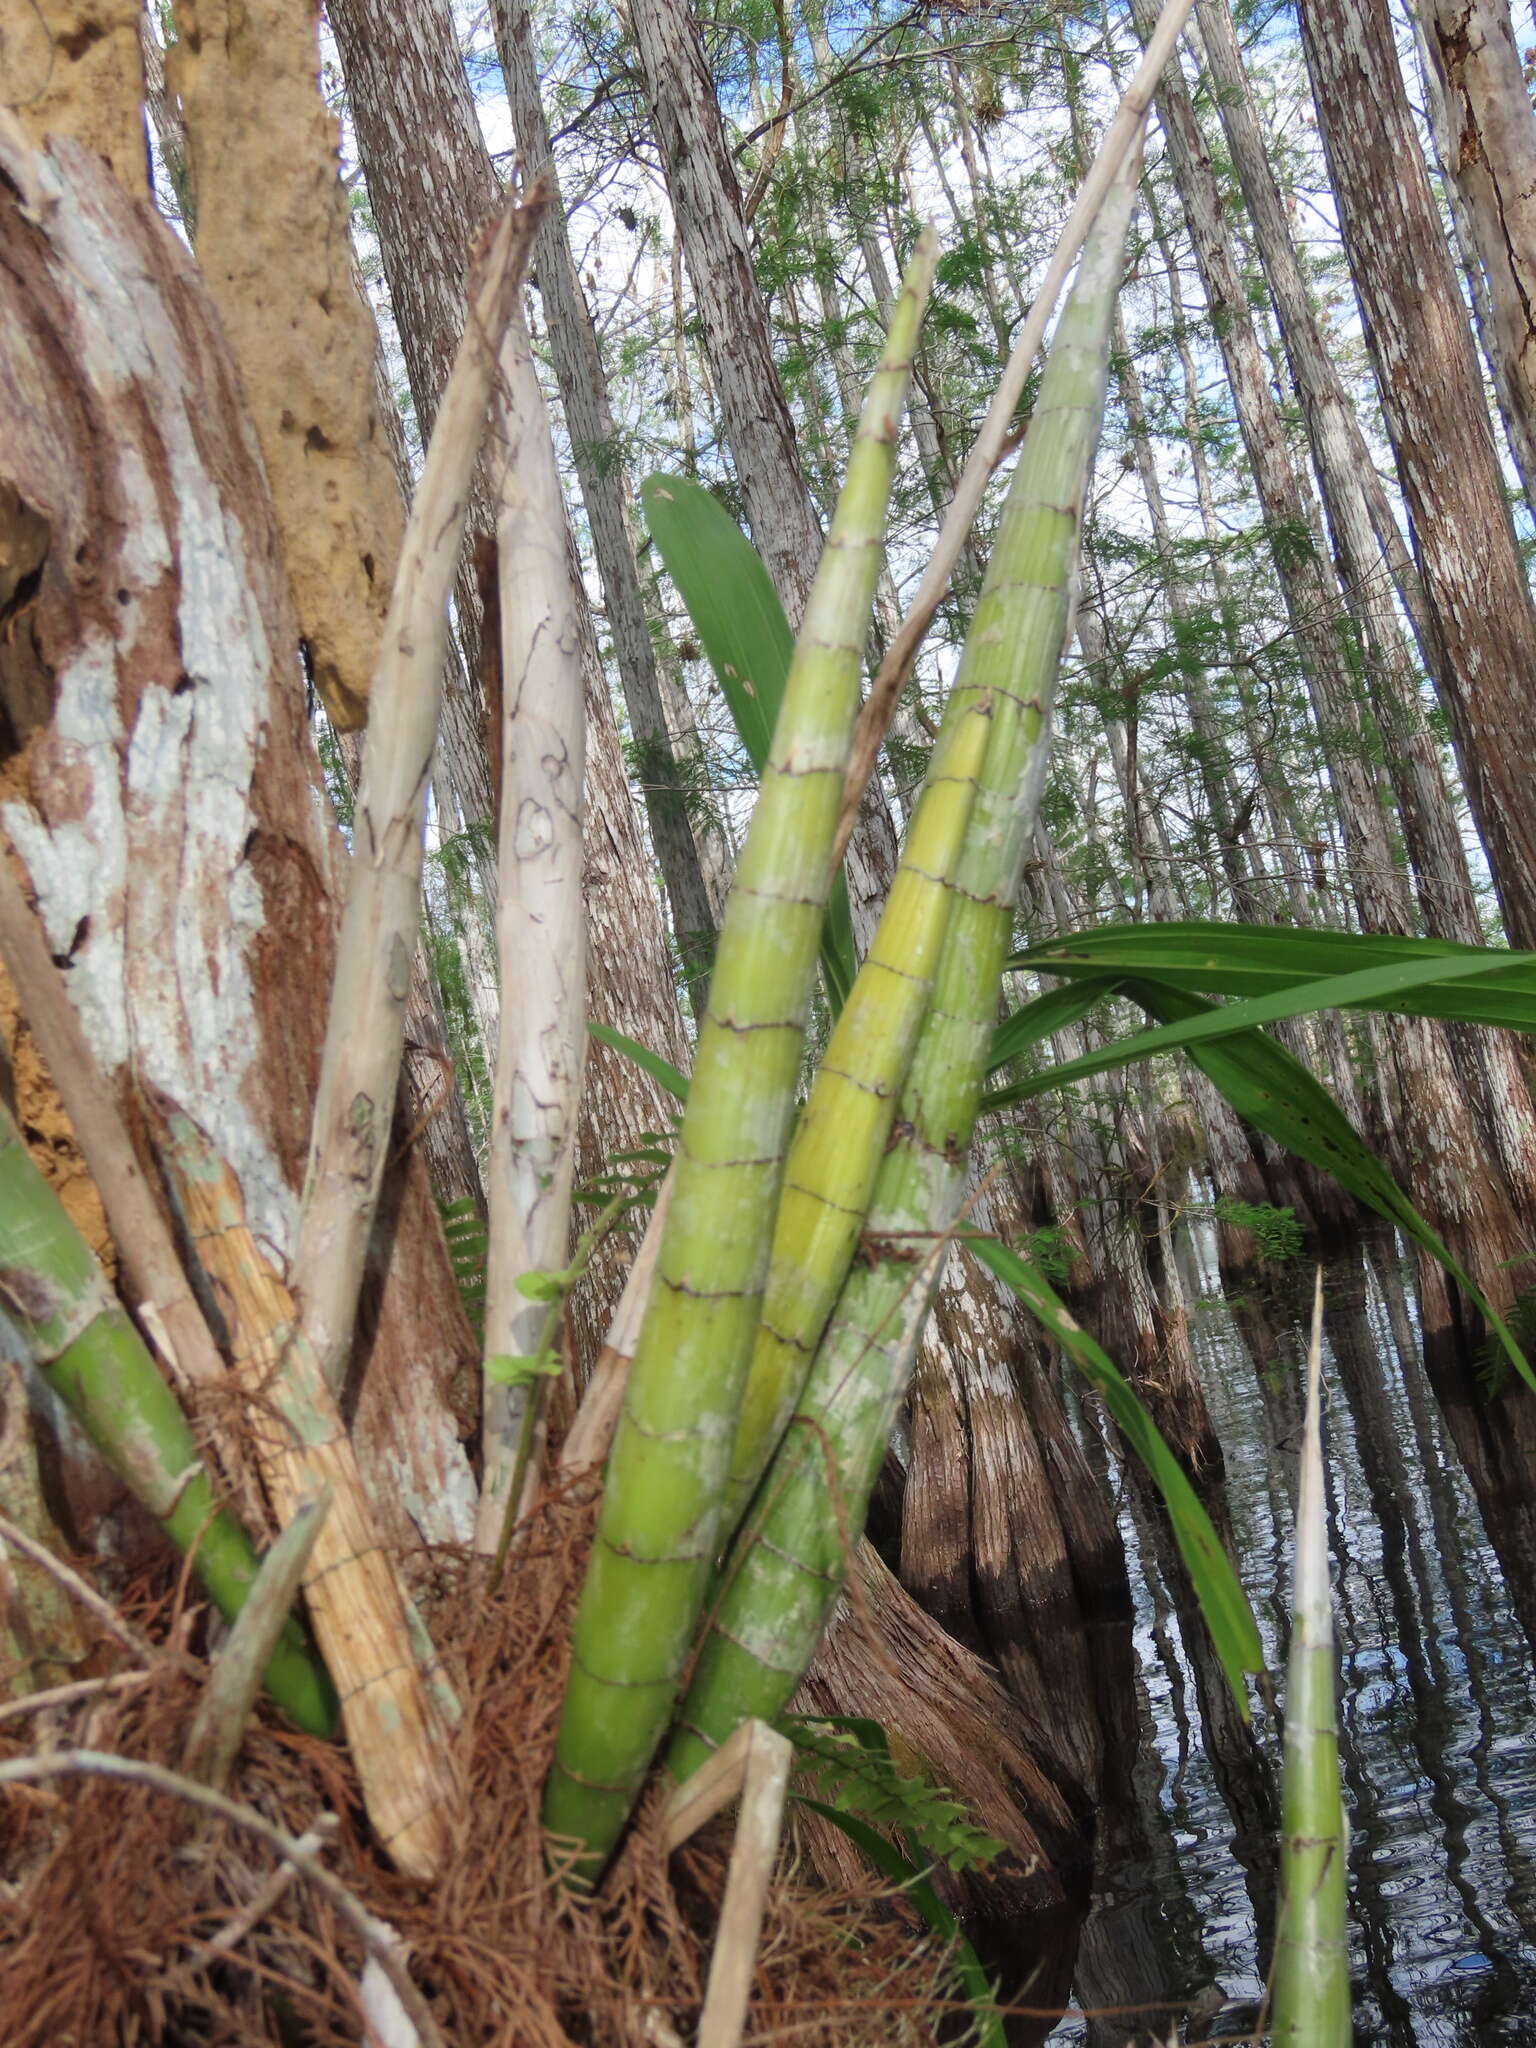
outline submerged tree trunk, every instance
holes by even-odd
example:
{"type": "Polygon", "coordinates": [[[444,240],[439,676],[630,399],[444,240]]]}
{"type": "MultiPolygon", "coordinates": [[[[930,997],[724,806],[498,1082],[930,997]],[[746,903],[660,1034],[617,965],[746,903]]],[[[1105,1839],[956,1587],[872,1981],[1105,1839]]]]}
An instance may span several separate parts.
{"type": "MultiPolygon", "coordinates": [[[[1039,1909],[1081,1892],[1088,1875],[1084,1838],[1067,1802],[1041,1770],[1035,1727],[993,1672],[970,1648],[956,1641],[910,1597],[866,1542],[859,1542],[848,1590],[835,1608],[815,1661],[790,1705],[795,1713],[866,1716],[888,1731],[897,1754],[908,1753],[939,1783],[953,1788],[967,1801],[979,1823],[1004,1843],[1004,1853],[995,1862],[957,1877],[935,1872],[943,1894],[963,1921],[990,1968],[1004,1972],[1004,1986],[1023,1996],[1035,1956],[1020,1957],[1019,1925],[1039,1909]]],[[[852,1876],[857,1868],[842,1837],[825,1830],[814,1838],[814,1852],[833,1878],[852,1876]]]]}
{"type": "MultiPolygon", "coordinates": [[[[1059,1475],[1050,1471],[1023,1395],[1026,1382],[1047,1406],[1053,1402],[1039,1353],[968,1253],[956,1250],[915,1370],[909,1402],[907,1480],[902,1509],[901,1574],[904,1584],[951,1635],[997,1665],[1030,1727],[1033,1745],[1079,1818],[1086,1819],[1120,1764],[1116,1746],[1126,1731],[1116,1718],[1104,1719],[1086,1613],[1130,1615],[1123,1556],[1116,1535],[1095,1560],[1096,1588],[1079,1586],[1058,1500],[1059,1475]]],[[[1071,1477],[1095,1483],[1080,1469],[1071,1477]]]]}
{"type": "MultiPolygon", "coordinates": [[[[1364,753],[1361,718],[1346,660],[1347,634],[1336,591],[1307,529],[1305,512],[1219,210],[1219,196],[1183,81],[1169,74],[1157,97],[1210,303],[1220,311],[1219,333],[1246,446],[1264,507],[1275,530],[1272,549],[1315,694],[1315,709],[1350,857],[1350,887],[1363,930],[1374,932],[1411,931],[1411,912],[1364,753]]],[[[1402,1018],[1387,1020],[1384,1033],[1398,1082],[1390,1128],[1394,1162],[1495,1304],[1508,1303],[1514,1286],[1507,1267],[1512,1248],[1521,1248],[1522,1233],[1499,1171],[1485,1175],[1480,1217],[1463,1240],[1455,1232],[1470,1221],[1468,1187],[1457,1163],[1476,1159],[1483,1149],[1443,1026],[1402,1018]],[[1422,1147],[1408,1133],[1423,1125],[1441,1127],[1437,1144],[1422,1147]]],[[[1500,508],[1500,531],[1509,534],[1500,508]]]]}

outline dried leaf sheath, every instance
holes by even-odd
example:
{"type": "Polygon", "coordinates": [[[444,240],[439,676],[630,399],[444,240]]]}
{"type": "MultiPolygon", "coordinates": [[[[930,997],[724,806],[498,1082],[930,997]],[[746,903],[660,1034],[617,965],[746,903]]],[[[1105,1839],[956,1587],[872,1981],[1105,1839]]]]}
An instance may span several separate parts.
{"type": "Polygon", "coordinates": [[[641,1335],[608,1474],[603,1514],[574,1628],[572,1670],[544,1816],[550,1830],[583,1843],[589,1867],[600,1865],[618,1835],[666,1724],[715,1554],[724,1481],[759,1313],[829,875],[829,861],[858,696],[860,657],[877,575],[898,429],[936,246],[925,236],[912,263],[866,406],[792,666],[772,751],[724,920],[679,1149],[672,1201],[652,1300],[641,1335]]]}
{"type": "Polygon", "coordinates": [[[331,1388],[341,1385],[350,1355],[359,1291],[388,1155],[402,1050],[411,958],[418,939],[426,788],[438,723],[450,592],[503,329],[519,289],[542,204],[537,192],[498,223],[444,397],[413,505],[370,697],[371,717],[354,815],[353,856],[338,950],[294,1267],[303,1330],[331,1388]]]}
{"type": "Polygon", "coordinates": [[[168,1115],[177,1199],[197,1253],[224,1305],[234,1365],[245,1395],[247,1431],[275,1517],[284,1525],[328,1484],[334,1497],[303,1577],[312,1625],[340,1697],[343,1720],[371,1821],[384,1849],[404,1873],[425,1879],[436,1873],[446,1852],[455,1788],[445,1729],[410,1631],[406,1598],[393,1560],[379,1541],[352,1444],[312,1350],[297,1331],[294,1299],[268,1264],[246,1223],[238,1185],[191,1120],[175,1110],[168,1115]]]}
{"type": "Polygon", "coordinates": [[[1103,413],[1109,327],[1139,165],[1138,148],[1112,185],[1061,319],[957,677],[957,690],[985,692],[992,705],[991,734],[928,1011],[870,1212],[871,1241],[890,1245],[876,1264],[855,1270],[842,1293],[793,1421],[763,1479],[751,1519],[730,1559],[667,1762],[683,1778],[748,1715],[777,1716],[810,1661],[847,1568],[846,1543],[859,1530],[942,1262],[942,1242],[964,1199],[970,1138],[986,1074],[1002,966],[1009,949],[1019,872],[1033,832],[1045,770],[1056,673],[1068,637],[1082,505],[1103,413]]]}
{"type": "MultiPolygon", "coordinates": [[[[195,1549],[196,1571],[223,1614],[234,1617],[257,1578],[258,1563],[245,1533],[226,1511],[219,1509],[186,1418],[96,1261],[27,1151],[8,1113],[0,1108],[0,1309],[22,1334],[32,1363],[74,1413],[111,1467],[183,1552],[195,1549]]],[[[289,1626],[266,1670],[266,1684],[286,1711],[310,1733],[329,1734],[336,1703],[324,1672],[307,1649],[296,1626],[289,1626]]]]}
{"type": "Polygon", "coordinates": [[[504,715],[497,936],[502,973],[494,1106],[487,1178],[491,1222],[485,1329],[484,1476],[476,1530],[477,1548],[496,1555],[514,1513],[543,1383],[497,1384],[490,1361],[536,1358],[547,1307],[517,1291],[521,1278],[566,1265],[585,1036],[586,914],[582,890],[582,810],[585,763],[585,708],[581,626],[566,545],[567,522],[548,418],[521,312],[513,311],[502,350],[493,458],[499,486],[497,529],[504,715]]]}

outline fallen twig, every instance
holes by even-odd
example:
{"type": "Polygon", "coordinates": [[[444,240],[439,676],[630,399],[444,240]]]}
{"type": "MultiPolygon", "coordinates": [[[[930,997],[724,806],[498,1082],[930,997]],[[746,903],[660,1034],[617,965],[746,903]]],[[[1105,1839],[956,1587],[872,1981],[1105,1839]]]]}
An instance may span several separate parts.
{"type": "Polygon", "coordinates": [[[743,2033],[768,1889],[777,1852],[793,1752],[792,1742],[760,1719],[749,1719],[677,1790],[669,1806],[664,1840],[670,1852],[734,1798],[741,1802],[698,2035],[699,2048],[736,2048],[743,2033]]]}
{"type": "MultiPolygon", "coordinates": [[[[270,1913],[299,1872],[298,1865],[286,1860],[275,1870],[247,1903],[204,1946],[210,1954],[230,1953],[270,1913]]],[[[337,1815],[327,1812],[320,1814],[307,1832],[296,1840],[298,1848],[310,1855],[316,1855],[333,1839],[339,1827],[337,1815]]]]}
{"type": "Polygon", "coordinates": [[[0,1705],[0,1723],[23,1716],[69,1706],[100,1695],[133,1689],[146,1683],[152,1672],[140,1670],[75,1681],[29,1694],[22,1698],[0,1705]]]}

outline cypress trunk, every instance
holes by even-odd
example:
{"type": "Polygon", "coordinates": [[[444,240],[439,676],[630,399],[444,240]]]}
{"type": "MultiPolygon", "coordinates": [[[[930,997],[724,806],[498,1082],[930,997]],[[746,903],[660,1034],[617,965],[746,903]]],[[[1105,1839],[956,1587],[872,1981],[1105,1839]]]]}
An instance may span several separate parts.
{"type": "Polygon", "coordinates": [[[1536,769],[1536,742],[1527,708],[1536,668],[1536,621],[1508,514],[1477,362],[1404,90],[1387,8],[1381,0],[1304,0],[1299,19],[1346,250],[1411,522],[1428,612],[1441,652],[1434,665],[1472,810],[1484,845],[1512,945],[1536,946],[1536,814],[1528,799],[1536,769]]]}

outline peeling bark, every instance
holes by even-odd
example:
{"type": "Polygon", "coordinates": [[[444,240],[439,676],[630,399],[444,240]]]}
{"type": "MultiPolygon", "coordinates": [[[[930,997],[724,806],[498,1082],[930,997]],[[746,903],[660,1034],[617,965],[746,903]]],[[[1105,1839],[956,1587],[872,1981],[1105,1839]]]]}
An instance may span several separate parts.
{"type": "MultiPolygon", "coordinates": [[[[332,964],[345,851],[321,826],[323,796],[293,651],[298,641],[264,475],[218,320],[187,254],[153,214],[130,204],[75,145],[43,158],[8,149],[11,189],[0,223],[13,288],[0,306],[0,400],[11,422],[3,481],[47,525],[48,545],[36,588],[8,623],[0,651],[0,812],[85,1030],[155,1185],[164,1181],[159,1100],[188,1108],[229,1166],[254,1233],[280,1272],[291,1257],[332,964]]],[[[392,1173],[374,1242],[355,1395],[357,1451],[390,1539],[406,1545],[467,1536],[474,1490],[444,1392],[471,1349],[422,1166],[392,1173]]]]}

